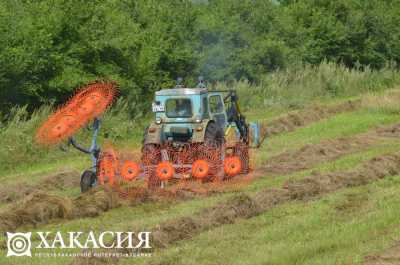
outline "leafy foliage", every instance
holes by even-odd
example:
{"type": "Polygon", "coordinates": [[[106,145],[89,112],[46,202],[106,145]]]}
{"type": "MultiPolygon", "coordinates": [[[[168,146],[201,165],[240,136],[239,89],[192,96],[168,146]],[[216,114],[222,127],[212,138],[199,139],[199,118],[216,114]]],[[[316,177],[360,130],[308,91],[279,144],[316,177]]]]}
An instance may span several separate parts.
{"type": "Polygon", "coordinates": [[[400,36],[400,2],[393,0],[339,0],[335,1],[315,0],[294,1],[290,0],[273,1],[261,0],[215,0],[201,1],[179,0],[97,0],[93,1],[71,0],[46,0],[30,1],[3,0],[0,5],[0,111],[7,114],[14,105],[27,105],[30,112],[44,103],[63,102],[77,86],[95,79],[113,79],[120,84],[121,92],[129,101],[129,112],[134,115],[141,114],[156,88],[173,86],[177,76],[184,77],[192,86],[198,75],[204,75],[207,80],[237,80],[244,79],[259,83],[268,74],[280,69],[292,68],[304,64],[317,65],[325,60],[343,64],[351,68],[364,68],[379,69],[400,61],[400,49],[398,43],[400,36]]]}

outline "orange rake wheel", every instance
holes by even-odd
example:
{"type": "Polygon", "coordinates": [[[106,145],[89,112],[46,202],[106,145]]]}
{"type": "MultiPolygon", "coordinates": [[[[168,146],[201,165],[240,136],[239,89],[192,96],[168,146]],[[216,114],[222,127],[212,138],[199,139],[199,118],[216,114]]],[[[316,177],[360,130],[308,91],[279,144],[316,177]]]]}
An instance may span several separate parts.
{"type": "Polygon", "coordinates": [[[76,128],[73,127],[75,127],[77,123],[76,119],[73,114],[63,114],[65,115],[60,115],[60,119],[55,122],[48,132],[50,137],[56,139],[61,137],[66,134],[68,134],[76,128]]]}
{"type": "Polygon", "coordinates": [[[74,113],[70,111],[58,111],[50,117],[47,122],[46,122],[39,128],[37,132],[36,137],[37,142],[44,145],[55,144],[73,135],[83,124],[79,121],[74,113]]]}
{"type": "Polygon", "coordinates": [[[208,165],[208,172],[207,176],[202,179],[204,179],[208,178],[212,179],[216,179],[218,177],[220,169],[222,168],[223,163],[221,159],[221,154],[219,149],[213,147],[209,147],[202,145],[201,145],[197,147],[193,151],[196,155],[197,160],[201,160],[205,161],[208,165]]]}
{"type": "Polygon", "coordinates": [[[88,85],[82,89],[63,106],[50,116],[42,125],[38,130],[36,134],[36,140],[39,144],[46,145],[51,145],[56,144],[70,137],[91,120],[102,114],[111,103],[117,91],[115,83],[105,83],[99,82],[88,85]]]}
{"type": "Polygon", "coordinates": [[[195,161],[192,166],[192,174],[194,178],[199,179],[203,179],[208,176],[210,167],[208,162],[205,160],[200,159],[195,161]]]}
{"type": "Polygon", "coordinates": [[[156,176],[162,181],[166,181],[172,178],[175,173],[174,167],[173,166],[170,162],[166,161],[163,161],[157,165],[156,172],[156,176]]]}
{"type": "Polygon", "coordinates": [[[125,161],[120,171],[121,173],[122,178],[127,181],[131,181],[137,177],[139,175],[140,171],[140,166],[136,163],[132,161],[125,161]]]}
{"type": "Polygon", "coordinates": [[[104,185],[107,179],[110,185],[113,185],[117,169],[118,161],[118,159],[116,153],[112,150],[107,150],[101,154],[98,168],[99,184],[104,185]]]}
{"type": "MultiPolygon", "coordinates": [[[[94,111],[95,111],[96,107],[96,103],[94,100],[92,101],[89,99],[87,99],[87,101],[82,102],[77,109],[77,112],[79,116],[84,117],[91,116],[94,111]]],[[[97,98],[96,96],[95,98],[97,98]]]]}
{"type": "Polygon", "coordinates": [[[115,83],[110,83],[96,82],[98,83],[93,83],[86,86],[82,89],[71,99],[69,103],[72,108],[76,108],[78,116],[83,119],[89,120],[97,117],[102,114],[111,103],[113,99],[117,92],[115,83]]]}
{"type": "Polygon", "coordinates": [[[242,168],[242,163],[239,157],[237,156],[233,156],[229,157],[226,157],[224,161],[224,170],[225,174],[231,177],[238,175],[241,172],[242,168]]]}
{"type": "Polygon", "coordinates": [[[246,174],[249,173],[250,169],[250,162],[249,151],[249,147],[247,144],[243,143],[238,143],[234,149],[234,154],[240,158],[241,164],[242,165],[240,174],[241,173],[242,173],[246,174]]]}

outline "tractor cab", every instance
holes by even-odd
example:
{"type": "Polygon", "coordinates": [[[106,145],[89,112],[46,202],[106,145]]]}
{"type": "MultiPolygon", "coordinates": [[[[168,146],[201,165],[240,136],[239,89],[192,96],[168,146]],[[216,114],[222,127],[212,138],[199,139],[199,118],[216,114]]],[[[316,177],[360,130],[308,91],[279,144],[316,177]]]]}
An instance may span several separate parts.
{"type": "Polygon", "coordinates": [[[236,91],[232,90],[220,91],[208,90],[201,81],[197,88],[185,88],[178,85],[175,89],[164,89],[156,92],[154,101],[152,104],[152,110],[155,114],[155,121],[151,123],[145,135],[144,144],[184,143],[203,143],[211,140],[210,137],[221,142],[234,144],[239,141],[249,144],[250,136],[251,133],[257,137],[252,137],[253,145],[257,145],[259,140],[258,133],[259,129],[257,124],[247,124],[245,118],[240,111],[236,91]]]}
{"type": "Polygon", "coordinates": [[[156,92],[154,101],[152,104],[152,110],[155,114],[155,121],[149,127],[148,133],[146,138],[146,142],[157,143],[163,143],[168,141],[173,142],[203,142],[205,130],[210,120],[223,130],[228,124],[228,119],[225,108],[223,94],[220,92],[209,91],[203,87],[199,88],[184,88],[164,89],[156,92]]]}

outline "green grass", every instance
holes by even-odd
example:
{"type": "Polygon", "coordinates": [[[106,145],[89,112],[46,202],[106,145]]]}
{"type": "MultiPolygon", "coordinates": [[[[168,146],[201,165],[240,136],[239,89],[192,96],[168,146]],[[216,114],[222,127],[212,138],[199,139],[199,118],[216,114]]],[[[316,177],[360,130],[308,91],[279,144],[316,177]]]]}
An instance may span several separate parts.
{"type": "MultiPolygon", "coordinates": [[[[301,203],[295,202],[280,206],[258,217],[214,229],[164,251],[156,252],[153,259],[145,258],[137,260],[140,264],[162,260],[166,264],[194,264],[193,259],[199,264],[351,264],[359,262],[366,253],[390,245],[390,237],[379,233],[394,226],[394,217],[400,213],[396,203],[400,198],[396,194],[400,189],[400,184],[395,177],[364,187],[344,190],[311,203],[301,203]],[[347,200],[354,201],[353,197],[363,200],[353,212],[337,212],[341,205],[348,205],[347,200]],[[385,197],[386,192],[392,196],[385,197]]],[[[184,216],[190,216],[204,208],[209,207],[234,195],[233,191],[204,198],[199,198],[182,202],[149,203],[133,206],[125,205],[102,214],[95,218],[84,218],[72,220],[56,220],[47,225],[36,227],[23,227],[18,231],[85,231],[126,230],[143,227],[153,227],[167,220],[184,216]]],[[[305,145],[318,143],[323,140],[350,136],[366,132],[377,126],[397,123],[400,119],[400,114],[395,107],[375,107],[368,105],[357,111],[343,113],[311,124],[305,127],[267,139],[262,148],[256,152],[256,163],[287,150],[293,150],[305,145]]],[[[89,158],[74,151],[66,154],[55,150],[49,150],[43,159],[37,157],[31,162],[22,162],[19,166],[17,156],[10,160],[11,166],[0,173],[0,179],[6,184],[22,181],[30,183],[39,183],[41,179],[57,171],[72,169],[80,171],[90,166],[89,158]]],[[[266,187],[279,187],[289,179],[300,179],[309,175],[312,171],[329,172],[333,171],[350,170],[368,159],[390,152],[394,152],[400,149],[400,139],[392,138],[368,147],[364,150],[341,157],[337,160],[319,164],[308,170],[299,171],[289,175],[260,178],[243,188],[245,192],[252,193],[266,187]]],[[[103,124],[105,129],[100,141],[106,141],[105,134],[116,143],[115,148],[138,149],[142,130],[146,123],[131,120],[126,124],[126,113],[108,113],[103,124]],[[114,115],[117,118],[106,118],[114,115]]],[[[250,119],[273,119],[289,109],[287,106],[273,108],[267,115],[261,109],[250,111],[250,119]]],[[[5,258],[5,249],[0,251],[0,264],[43,264],[44,259],[32,258],[5,258]]],[[[74,197],[79,193],[79,187],[61,191],[50,191],[60,195],[74,197]]],[[[44,261],[49,265],[70,263],[70,258],[49,258],[44,261]]],[[[17,127],[26,125],[21,121],[6,132],[11,135],[17,127]]],[[[323,100],[324,102],[336,103],[347,99],[323,100]]],[[[32,124],[23,129],[27,132],[37,125],[32,124]]],[[[368,96],[374,100],[380,97],[380,94],[368,96]]],[[[8,139],[8,145],[21,138],[8,139]]],[[[79,136],[83,140],[87,140],[87,135],[84,133],[79,136]]],[[[399,231],[393,230],[397,236],[399,231]]]]}
{"type": "MultiPolygon", "coordinates": [[[[332,264],[362,264],[362,259],[366,254],[383,249],[391,244],[393,239],[400,237],[400,227],[398,223],[398,216],[400,212],[400,176],[396,176],[366,186],[344,190],[310,203],[293,202],[283,205],[252,219],[240,221],[231,225],[226,225],[203,233],[189,241],[182,242],[164,251],[154,253],[151,264],[171,264],[230,264],[272,264],[276,265],[299,264],[327,265],[332,264]]],[[[147,264],[150,259],[142,257],[139,264],[147,264]]],[[[128,261],[120,264],[130,264],[128,261]]]]}
{"type": "MultiPolygon", "coordinates": [[[[255,107],[263,109],[279,108],[287,110],[301,108],[313,101],[318,101],[320,102],[356,96],[367,93],[379,93],[390,88],[394,87],[400,83],[399,76],[396,70],[384,69],[377,71],[367,68],[362,71],[354,69],[350,69],[333,63],[323,62],[318,67],[306,66],[298,68],[294,67],[281,71],[274,72],[267,75],[262,79],[261,83],[256,86],[250,84],[246,81],[239,81],[233,85],[238,91],[243,107],[247,110],[255,107]]],[[[218,88],[232,88],[227,84],[221,83],[218,88]]]]}
{"type": "Polygon", "coordinates": [[[46,176],[62,171],[76,170],[80,171],[86,168],[90,167],[91,163],[89,156],[76,157],[76,156],[69,157],[67,156],[61,160],[56,160],[50,163],[42,163],[24,167],[12,173],[7,173],[0,174],[0,180],[6,182],[25,181],[29,183],[36,183],[43,179],[46,176]]]}
{"type": "MultiPolygon", "coordinates": [[[[123,206],[105,213],[96,218],[85,218],[67,221],[58,222],[43,226],[37,229],[32,229],[32,227],[25,227],[18,230],[25,231],[56,231],[60,229],[63,231],[84,231],[127,230],[133,227],[152,227],[168,219],[191,215],[205,207],[214,205],[232,195],[231,193],[227,193],[202,199],[197,199],[176,204],[164,203],[147,203],[136,206],[123,206]]],[[[367,149],[367,150],[348,155],[334,161],[320,164],[312,169],[317,171],[326,172],[352,169],[359,164],[373,157],[389,152],[395,151],[400,148],[400,141],[395,138],[372,146],[367,149]]],[[[287,176],[282,176],[263,178],[258,179],[245,188],[245,191],[252,193],[257,191],[265,187],[280,187],[287,179],[302,178],[310,174],[311,170],[304,170],[287,176]]],[[[53,263],[49,259],[49,264],[67,264],[70,259],[66,258],[61,260],[57,257],[53,263]]],[[[35,264],[40,264],[40,259],[20,259],[21,264],[30,264],[31,260],[35,264]]]]}
{"type": "Polygon", "coordinates": [[[342,137],[346,137],[368,131],[377,126],[394,123],[400,120],[400,115],[372,110],[366,109],[362,109],[358,111],[339,114],[333,117],[313,123],[308,126],[298,129],[292,132],[283,134],[267,139],[257,154],[256,161],[258,163],[267,159],[272,156],[287,150],[293,150],[305,145],[306,144],[314,144],[319,142],[324,139],[332,139],[342,137]]]}

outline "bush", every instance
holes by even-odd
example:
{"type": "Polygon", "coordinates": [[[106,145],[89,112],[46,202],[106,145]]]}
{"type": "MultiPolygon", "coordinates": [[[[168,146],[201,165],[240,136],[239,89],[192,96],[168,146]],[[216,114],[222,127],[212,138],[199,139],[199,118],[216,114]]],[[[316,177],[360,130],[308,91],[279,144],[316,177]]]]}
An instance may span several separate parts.
{"type": "MultiPolygon", "coordinates": [[[[390,66],[377,70],[373,70],[368,67],[360,69],[350,69],[342,65],[324,61],[320,65],[289,68],[266,75],[261,78],[262,81],[257,85],[253,85],[247,81],[240,81],[235,83],[230,87],[236,87],[240,94],[242,105],[246,108],[250,109],[256,107],[273,107],[296,108],[302,107],[306,104],[313,100],[332,98],[349,97],[368,92],[377,92],[394,86],[400,83],[400,78],[398,70],[390,66]]],[[[226,88],[226,84],[220,84],[220,86],[226,88]]]]}

